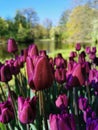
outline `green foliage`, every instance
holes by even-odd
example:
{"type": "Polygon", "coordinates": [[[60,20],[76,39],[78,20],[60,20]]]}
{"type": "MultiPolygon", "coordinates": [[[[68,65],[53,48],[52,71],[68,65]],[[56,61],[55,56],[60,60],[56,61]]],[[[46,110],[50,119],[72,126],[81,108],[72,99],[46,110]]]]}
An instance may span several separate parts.
{"type": "Polygon", "coordinates": [[[85,6],[79,6],[74,9],[73,10],[70,16],[69,20],[67,24],[67,29],[68,39],[71,43],[72,41],[75,42],[80,42],[91,41],[91,34],[93,26],[92,25],[92,21],[96,16],[96,10],[95,10],[91,8],[87,5],[83,5],[85,6]]]}

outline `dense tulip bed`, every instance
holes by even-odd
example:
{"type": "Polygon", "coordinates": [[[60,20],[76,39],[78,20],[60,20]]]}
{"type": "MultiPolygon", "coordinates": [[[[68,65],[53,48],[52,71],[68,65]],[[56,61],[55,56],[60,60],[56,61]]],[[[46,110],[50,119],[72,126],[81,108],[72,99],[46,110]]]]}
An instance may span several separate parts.
{"type": "Polygon", "coordinates": [[[75,47],[75,51],[71,51],[67,60],[63,58],[62,54],[58,53],[56,57],[53,58],[48,56],[46,50],[39,50],[35,44],[32,44],[27,48],[21,51],[21,54],[17,54],[18,48],[16,43],[14,39],[9,39],[8,42],[7,47],[9,53],[13,54],[13,58],[7,60],[3,63],[0,63],[0,105],[0,130],[98,130],[98,72],[97,68],[98,64],[98,58],[96,55],[96,47],[92,47],[86,46],[85,50],[81,49],[81,44],[77,43],[75,47]],[[13,83],[13,85],[10,84],[11,80],[13,83]]]}

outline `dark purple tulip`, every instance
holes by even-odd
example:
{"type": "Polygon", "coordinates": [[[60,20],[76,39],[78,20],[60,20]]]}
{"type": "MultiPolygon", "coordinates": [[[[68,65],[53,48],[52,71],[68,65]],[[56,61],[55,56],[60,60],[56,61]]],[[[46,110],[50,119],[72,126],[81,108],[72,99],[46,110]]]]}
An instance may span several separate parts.
{"type": "Polygon", "coordinates": [[[74,58],[77,56],[77,52],[73,51],[71,52],[69,57],[74,58]]]}
{"type": "Polygon", "coordinates": [[[96,53],[97,49],[96,51],[96,47],[92,47],[91,51],[92,53],[96,53]]]}
{"type": "Polygon", "coordinates": [[[0,70],[1,74],[0,73],[1,77],[1,81],[3,82],[7,82],[11,80],[12,79],[12,75],[10,70],[10,66],[8,65],[3,65],[0,70]]]}
{"type": "Polygon", "coordinates": [[[52,69],[48,60],[47,57],[43,56],[34,56],[33,58],[32,56],[32,60],[30,57],[27,57],[26,64],[28,78],[28,82],[31,88],[37,90],[41,90],[47,88],[48,88],[52,85],[53,81],[54,77],[53,79],[53,74],[52,69]]]}
{"type": "Polygon", "coordinates": [[[14,53],[19,50],[18,49],[16,42],[13,38],[9,38],[11,39],[8,39],[8,44],[7,48],[9,53],[14,53]]]}
{"type": "Polygon", "coordinates": [[[28,56],[32,57],[34,55],[38,55],[38,50],[37,45],[33,44],[29,46],[28,52],[28,56]]]}
{"type": "Polygon", "coordinates": [[[77,43],[75,47],[76,51],[80,51],[81,49],[81,44],[79,43],[77,43]]]}
{"type": "Polygon", "coordinates": [[[0,103],[0,122],[3,123],[7,123],[14,119],[14,113],[13,108],[11,102],[7,100],[8,101],[6,101],[2,103],[0,103]]]}
{"type": "Polygon", "coordinates": [[[61,84],[65,82],[66,80],[66,69],[64,68],[56,68],[55,73],[55,80],[59,83],[61,84]]]}
{"type": "Polygon", "coordinates": [[[92,52],[90,52],[89,57],[91,60],[94,60],[96,56],[96,54],[92,52]]]}
{"type": "Polygon", "coordinates": [[[67,98],[66,94],[62,94],[58,96],[55,102],[56,106],[61,109],[64,108],[66,108],[68,105],[68,96],[67,98]]]}
{"type": "Polygon", "coordinates": [[[98,130],[98,119],[94,119],[94,120],[90,118],[87,120],[86,126],[86,130],[98,130]]]}
{"type": "Polygon", "coordinates": [[[80,110],[83,111],[87,108],[88,104],[88,100],[86,98],[82,97],[81,96],[78,100],[78,105],[80,110]]]}
{"type": "Polygon", "coordinates": [[[59,67],[66,68],[67,66],[67,61],[63,58],[61,53],[58,53],[57,57],[54,58],[54,63],[56,66],[56,68],[61,68],[59,67]]]}
{"type": "Polygon", "coordinates": [[[85,50],[86,54],[90,54],[91,50],[91,49],[88,45],[85,50]]]}
{"type": "Polygon", "coordinates": [[[21,50],[21,56],[23,56],[24,62],[25,62],[28,55],[28,49],[23,49],[25,50],[21,50]]]}
{"type": "Polygon", "coordinates": [[[36,102],[37,98],[35,97],[31,98],[33,99],[28,98],[24,99],[26,98],[20,96],[19,98],[18,96],[18,117],[21,123],[25,124],[34,122],[34,120],[36,116],[36,102]]]}

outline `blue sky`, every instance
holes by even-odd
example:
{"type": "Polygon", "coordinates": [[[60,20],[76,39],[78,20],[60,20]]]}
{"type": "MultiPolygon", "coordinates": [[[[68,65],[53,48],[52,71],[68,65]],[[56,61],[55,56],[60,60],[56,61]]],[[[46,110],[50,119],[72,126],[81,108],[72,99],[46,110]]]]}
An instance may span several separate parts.
{"type": "Polygon", "coordinates": [[[0,17],[7,18],[7,17],[12,18],[15,16],[16,10],[21,10],[27,8],[33,8],[37,13],[40,20],[40,23],[44,23],[42,22],[47,18],[51,19],[55,25],[56,24],[57,24],[60,17],[63,11],[64,11],[69,8],[72,8],[72,5],[74,0],[0,0],[0,17]]]}

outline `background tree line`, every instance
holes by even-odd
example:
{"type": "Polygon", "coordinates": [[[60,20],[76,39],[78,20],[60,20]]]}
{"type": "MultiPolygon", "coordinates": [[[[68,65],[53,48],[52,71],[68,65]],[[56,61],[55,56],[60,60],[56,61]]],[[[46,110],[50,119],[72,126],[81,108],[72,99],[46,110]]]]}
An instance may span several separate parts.
{"type": "Polygon", "coordinates": [[[85,0],[87,1],[81,0],[72,0],[75,1],[75,4],[72,9],[66,10],[63,12],[62,12],[58,25],[54,26],[52,24],[52,20],[47,18],[48,19],[45,19],[44,23],[42,26],[39,22],[39,18],[37,13],[31,8],[29,8],[21,10],[16,11],[14,18],[10,19],[9,18],[5,19],[4,20],[1,16],[0,19],[0,42],[4,41],[11,37],[17,39],[15,40],[21,43],[28,42],[28,43],[33,41],[35,39],[45,39],[50,38],[54,39],[55,37],[60,39],[62,43],[74,43],[78,42],[87,43],[96,42],[97,44],[98,36],[98,0],[85,0]]]}

